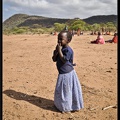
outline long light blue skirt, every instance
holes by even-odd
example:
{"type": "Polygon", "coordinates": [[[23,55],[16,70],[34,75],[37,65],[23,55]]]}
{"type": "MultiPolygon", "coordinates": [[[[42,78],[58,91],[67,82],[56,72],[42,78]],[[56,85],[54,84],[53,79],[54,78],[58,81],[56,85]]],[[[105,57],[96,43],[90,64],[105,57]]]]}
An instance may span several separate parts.
{"type": "Polygon", "coordinates": [[[69,73],[63,74],[59,74],[58,77],[55,90],[54,95],[54,103],[57,108],[58,109],[63,112],[66,112],[78,110],[82,109],[84,107],[83,104],[83,99],[81,85],[75,70],[73,70],[69,73]]]}

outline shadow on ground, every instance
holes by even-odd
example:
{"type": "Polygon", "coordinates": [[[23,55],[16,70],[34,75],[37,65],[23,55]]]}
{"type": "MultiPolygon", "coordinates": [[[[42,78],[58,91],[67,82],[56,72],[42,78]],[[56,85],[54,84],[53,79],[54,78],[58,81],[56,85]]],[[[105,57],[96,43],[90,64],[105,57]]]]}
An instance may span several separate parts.
{"type": "Polygon", "coordinates": [[[3,91],[3,93],[12,98],[18,100],[23,100],[28,102],[32,104],[37,106],[38,107],[48,110],[56,112],[59,112],[55,106],[54,107],[54,102],[55,101],[44,98],[32,95],[29,95],[21,92],[17,92],[14,90],[8,89],[10,90],[7,90],[3,91]]]}

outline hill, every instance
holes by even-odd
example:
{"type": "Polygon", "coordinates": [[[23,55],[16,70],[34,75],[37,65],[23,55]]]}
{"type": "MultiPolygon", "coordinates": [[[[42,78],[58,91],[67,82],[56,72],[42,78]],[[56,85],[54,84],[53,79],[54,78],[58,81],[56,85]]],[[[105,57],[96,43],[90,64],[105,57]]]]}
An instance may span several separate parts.
{"type": "Polygon", "coordinates": [[[71,19],[65,19],[51,18],[40,16],[36,16],[32,15],[32,16],[24,14],[16,14],[12,16],[3,22],[3,29],[16,27],[29,26],[29,27],[35,24],[42,25],[40,26],[47,27],[51,27],[55,24],[53,23],[64,23],[68,21],[69,20],[71,19]]]}
{"type": "Polygon", "coordinates": [[[99,16],[94,16],[84,19],[83,20],[87,23],[91,24],[98,23],[98,24],[101,23],[105,23],[110,22],[117,23],[117,15],[97,15],[99,16]]]}
{"type": "MultiPolygon", "coordinates": [[[[9,28],[8,29],[15,27],[29,26],[30,27],[35,24],[38,25],[43,26],[41,27],[46,27],[48,28],[53,27],[54,23],[66,23],[71,20],[75,20],[73,19],[68,19],[52,18],[40,16],[31,15],[23,14],[16,14],[12,16],[3,22],[3,29],[9,28]]],[[[112,22],[117,23],[117,15],[99,15],[97,16],[93,16],[85,19],[81,19],[84,21],[89,24],[99,23],[103,23],[112,22]]],[[[78,17],[77,19],[79,19],[78,17]]]]}

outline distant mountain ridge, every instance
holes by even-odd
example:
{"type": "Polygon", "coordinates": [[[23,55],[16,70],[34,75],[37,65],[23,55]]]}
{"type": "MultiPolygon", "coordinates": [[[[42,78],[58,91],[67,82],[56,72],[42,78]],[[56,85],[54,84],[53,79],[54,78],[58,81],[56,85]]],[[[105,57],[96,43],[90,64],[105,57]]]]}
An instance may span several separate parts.
{"type": "MultiPolygon", "coordinates": [[[[31,15],[23,14],[16,14],[12,16],[3,22],[3,29],[9,28],[8,29],[15,27],[29,26],[29,27],[33,25],[33,24],[37,24],[42,26],[45,27],[53,27],[54,23],[66,23],[71,20],[75,20],[74,19],[70,19],[58,18],[52,18],[40,16],[31,15]]],[[[97,15],[99,16],[94,16],[84,19],[80,19],[82,20],[89,24],[99,23],[103,23],[112,22],[117,23],[117,15],[97,15]]],[[[79,19],[81,18],[76,18],[79,19]]]]}
{"type": "Polygon", "coordinates": [[[91,24],[98,23],[99,24],[100,23],[104,23],[111,22],[116,23],[117,21],[117,15],[97,15],[99,16],[94,16],[84,19],[83,20],[87,23],[91,24]]]}

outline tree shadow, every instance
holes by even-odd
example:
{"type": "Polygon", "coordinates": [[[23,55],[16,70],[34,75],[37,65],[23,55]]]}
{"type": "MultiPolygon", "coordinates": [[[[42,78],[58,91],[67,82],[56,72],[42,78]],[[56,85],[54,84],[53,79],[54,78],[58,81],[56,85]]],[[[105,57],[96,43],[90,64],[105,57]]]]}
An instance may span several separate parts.
{"type": "Polygon", "coordinates": [[[52,100],[50,100],[45,98],[39,97],[32,95],[25,94],[21,92],[17,92],[14,90],[8,89],[10,90],[7,90],[3,91],[3,93],[12,98],[18,100],[23,100],[28,102],[32,104],[37,106],[38,107],[48,110],[56,112],[60,112],[59,111],[54,105],[54,101],[52,100]]]}

